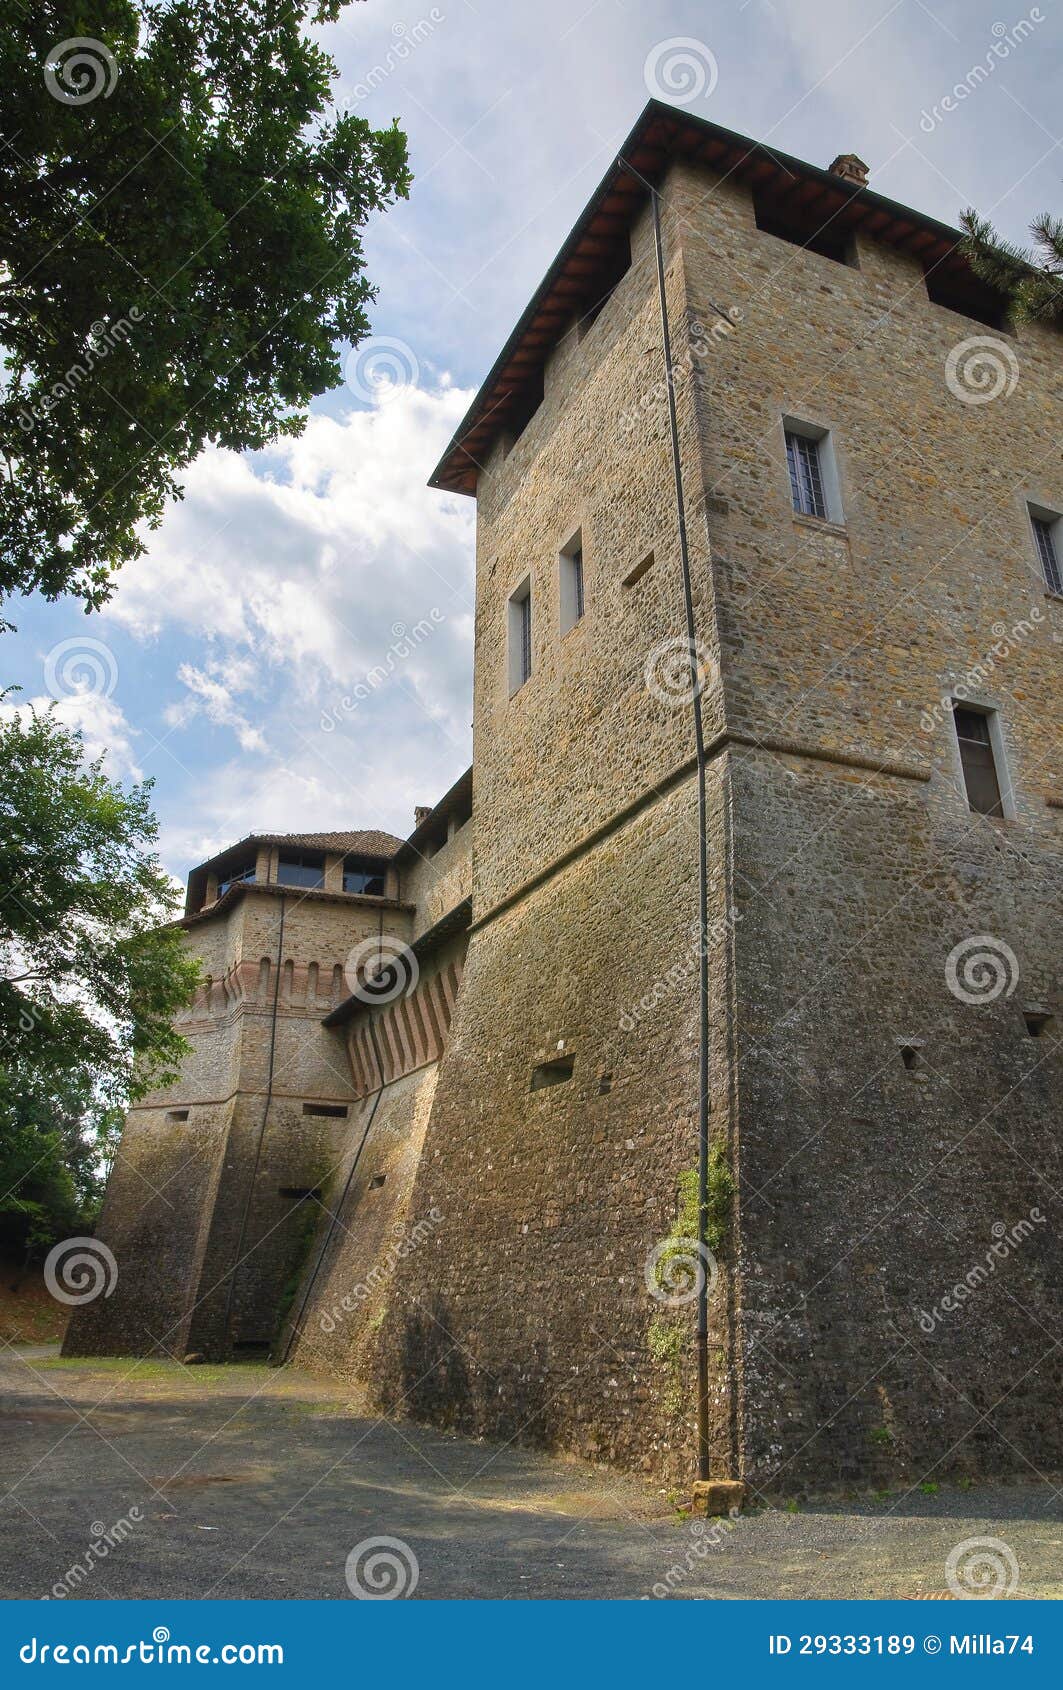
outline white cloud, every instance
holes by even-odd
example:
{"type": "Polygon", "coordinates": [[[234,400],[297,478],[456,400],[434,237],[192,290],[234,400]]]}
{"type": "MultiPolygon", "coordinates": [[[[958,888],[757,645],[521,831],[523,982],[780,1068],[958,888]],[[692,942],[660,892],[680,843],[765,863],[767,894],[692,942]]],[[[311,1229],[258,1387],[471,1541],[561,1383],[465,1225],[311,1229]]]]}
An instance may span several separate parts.
{"type": "Polygon", "coordinates": [[[105,618],[152,653],[166,734],[156,793],[167,859],[176,864],[194,860],[249,832],[382,826],[403,835],[413,827],[413,804],[437,799],[470,759],[474,529],[473,502],[429,491],[426,480],[471,397],[444,382],[432,391],[412,387],[391,391],[376,407],[335,418],[314,414],[302,436],[253,457],[208,450],[185,475],[185,498],[170,508],[145,557],[125,571],[105,618]],[[234,749],[264,759],[256,765],[217,752],[218,730],[234,736],[234,749]]]}
{"type": "Polygon", "coordinates": [[[85,687],[68,693],[57,701],[46,695],[16,703],[0,702],[0,715],[27,717],[32,710],[43,715],[54,703],[56,716],[68,728],[80,730],[84,739],[86,758],[91,761],[103,754],[104,772],[110,779],[138,781],[144,777],[137,762],[132,741],[136,734],[116,701],[104,693],[85,687]]]}
{"type": "Polygon", "coordinates": [[[168,706],[164,713],[166,721],[173,727],[184,727],[200,713],[214,724],[233,727],[242,750],[261,751],[266,749],[266,742],[261,730],[253,724],[235,701],[234,694],[245,690],[253,683],[254,667],[248,660],[231,659],[226,662],[211,661],[204,670],[186,662],[182,663],[177,671],[178,678],[189,690],[189,696],[168,706]]]}
{"type": "Polygon", "coordinates": [[[209,449],[186,473],[184,499],[169,510],[145,557],[125,570],[108,614],[143,640],[177,627],[253,657],[262,665],[288,666],[303,691],[310,694],[329,681],[340,685],[375,665],[391,641],[390,628],[398,616],[444,604],[452,627],[472,631],[472,502],[445,498],[424,485],[439,453],[469,401],[469,394],[444,385],[433,392],[407,387],[374,410],[353,411],[341,420],[314,414],[303,435],[253,457],[209,449]]]}

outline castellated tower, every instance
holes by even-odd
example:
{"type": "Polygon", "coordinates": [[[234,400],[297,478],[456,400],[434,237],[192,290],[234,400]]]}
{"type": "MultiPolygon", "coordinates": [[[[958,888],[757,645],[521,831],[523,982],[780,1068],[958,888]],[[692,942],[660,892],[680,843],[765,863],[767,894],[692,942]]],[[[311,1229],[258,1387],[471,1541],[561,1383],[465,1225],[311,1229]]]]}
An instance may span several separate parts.
{"type": "Polygon", "coordinates": [[[397,876],[391,862],[400,841],[387,833],[251,836],[191,873],[183,925],[189,946],[201,960],[204,978],[195,1001],[177,1025],[192,1049],[174,1086],[145,1098],[128,1115],[98,1231],[118,1262],[117,1288],[109,1299],[77,1311],[66,1343],[66,1353],[200,1354],[214,1359],[268,1352],[274,1338],[348,1138],[355,1095],[342,1036],[322,1023],[376,958],[382,928],[403,939],[410,926],[409,910],[396,899],[397,876]]]}
{"type": "Polygon", "coordinates": [[[956,231],[874,192],[852,153],[826,171],[651,101],[537,290],[435,472],[433,485],[477,500],[474,766],[401,842],[375,838],[250,842],[194,875],[187,929],[213,980],[186,1029],[196,1048],[181,1086],[132,1112],[100,1226],[120,1265],[117,1292],[76,1315],[69,1347],[228,1354],[247,1344],[362,1383],[374,1406],[493,1437],[521,1438],[677,1481],[693,1477],[697,1396],[695,1300],[655,1270],[692,1239],[704,1061],[709,1112],[708,1428],[713,1473],[768,1495],[1063,1465],[1059,1321],[1063,1172],[1059,1111],[1063,853],[1063,484],[1058,327],[1014,324],[962,259],[956,231]],[[343,975],[348,955],[373,935],[404,947],[405,981],[375,995],[343,975]],[[375,853],[384,888],[342,891],[340,858],[375,853]],[[321,852],[322,885],[279,884],[287,850],[321,852]],[[699,681],[703,743],[695,739],[690,657],[699,681]],[[312,1238],[297,1210],[319,1204],[312,1238]]]}

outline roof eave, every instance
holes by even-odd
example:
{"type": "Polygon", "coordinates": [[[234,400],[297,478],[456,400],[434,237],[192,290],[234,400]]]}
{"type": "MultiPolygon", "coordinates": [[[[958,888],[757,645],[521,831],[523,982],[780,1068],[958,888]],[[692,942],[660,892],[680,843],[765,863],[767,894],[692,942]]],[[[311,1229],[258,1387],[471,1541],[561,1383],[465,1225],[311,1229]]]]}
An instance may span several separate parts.
{"type": "MultiPolygon", "coordinates": [[[[877,212],[898,223],[911,226],[911,234],[922,233],[951,248],[963,239],[963,232],[870,189],[659,100],[650,100],[562,245],[491,368],[432,473],[428,485],[442,491],[473,494],[481,464],[467,448],[466,439],[504,402],[493,393],[571,257],[621,177],[628,176],[645,188],[658,180],[676,152],[674,138],[682,133],[707,144],[718,142],[723,157],[729,151],[740,155],[729,165],[729,172],[747,171],[759,161],[840,194],[849,203],[859,205],[869,218],[877,212]],[[645,160],[643,169],[634,169],[630,155],[647,146],[654,124],[666,123],[671,131],[670,143],[661,144],[656,166],[645,160]]],[[[631,196],[632,210],[643,194],[636,185],[631,196]]],[[[695,157],[693,145],[687,154],[679,156],[695,157]]]]}

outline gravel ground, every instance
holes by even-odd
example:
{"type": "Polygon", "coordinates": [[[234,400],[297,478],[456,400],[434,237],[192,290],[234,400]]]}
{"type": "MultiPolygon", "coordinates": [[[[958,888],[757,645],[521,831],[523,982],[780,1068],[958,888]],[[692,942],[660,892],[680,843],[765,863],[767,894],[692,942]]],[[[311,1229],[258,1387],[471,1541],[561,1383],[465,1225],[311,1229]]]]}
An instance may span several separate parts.
{"type": "Polygon", "coordinates": [[[729,1524],[683,1520],[661,1494],[638,1482],[527,1450],[453,1437],[404,1422],[379,1422],[359,1412],[346,1389],[298,1373],[250,1366],[184,1368],[170,1362],[64,1361],[46,1347],[5,1347],[0,1355],[0,1473],[4,1530],[0,1530],[0,1595],[36,1599],[59,1587],[77,1598],[351,1598],[345,1575],[350,1553],[371,1537],[397,1539],[393,1574],[361,1552],[356,1576],[413,1580],[418,1598],[740,1598],[915,1597],[947,1594],[946,1560],[971,1537],[1002,1540],[989,1554],[1017,1598],[1063,1597],[1063,1495],[1049,1482],[941,1490],[865,1502],[804,1504],[795,1512],[758,1509],[729,1524]]]}

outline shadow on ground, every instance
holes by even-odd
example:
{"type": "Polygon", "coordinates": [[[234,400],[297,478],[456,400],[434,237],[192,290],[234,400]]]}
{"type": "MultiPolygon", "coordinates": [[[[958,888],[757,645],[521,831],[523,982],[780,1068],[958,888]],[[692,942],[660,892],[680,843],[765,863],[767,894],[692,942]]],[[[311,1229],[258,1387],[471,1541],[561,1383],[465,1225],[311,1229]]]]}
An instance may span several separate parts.
{"type": "Polygon", "coordinates": [[[519,1448],[448,1435],[401,1421],[381,1422],[359,1413],[343,1386],[256,1366],[183,1368],[167,1361],[63,1361],[44,1347],[7,1348],[0,1354],[0,1469],[4,1531],[0,1532],[0,1594],[11,1597],[351,1599],[344,1571],[351,1551],[374,1536],[399,1539],[405,1555],[399,1579],[417,1562],[416,1596],[431,1598],[681,1598],[931,1596],[947,1591],[945,1563],[956,1546],[979,1536],[1001,1539],[1017,1567],[1016,1597],[1063,1596],[1063,1501],[1053,1485],[1037,1483],[894,1497],[868,1504],[807,1506],[795,1513],[765,1509],[725,1525],[681,1520],[658,1492],[636,1481],[519,1448]]]}

